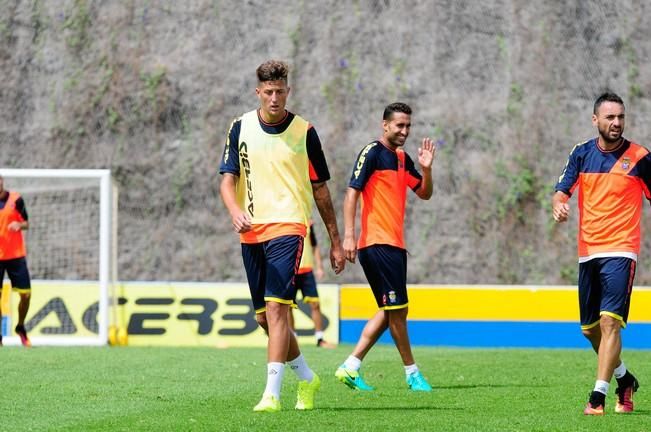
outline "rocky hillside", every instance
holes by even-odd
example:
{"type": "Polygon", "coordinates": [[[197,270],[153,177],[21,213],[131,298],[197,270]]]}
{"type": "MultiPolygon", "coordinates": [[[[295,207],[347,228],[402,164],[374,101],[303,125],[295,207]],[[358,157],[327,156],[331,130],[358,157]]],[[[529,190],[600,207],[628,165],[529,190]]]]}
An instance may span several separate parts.
{"type": "MultiPolygon", "coordinates": [[[[218,196],[218,164],[231,118],[255,107],[255,67],[268,58],[286,59],[292,66],[290,108],[312,121],[322,139],[333,177],[329,184],[339,213],[354,157],[363,144],[378,137],[383,106],[399,99],[414,107],[412,135],[406,149],[414,154],[422,137],[431,136],[440,143],[435,164],[435,196],[425,203],[410,195],[407,219],[411,283],[515,283],[538,284],[575,283],[576,274],[576,218],[559,228],[551,222],[549,203],[553,185],[573,144],[595,135],[590,112],[595,97],[606,88],[620,93],[627,103],[627,137],[651,145],[651,77],[649,59],[651,48],[651,9],[646,2],[565,2],[413,0],[314,1],[177,1],[0,0],[0,168],[111,168],[119,185],[119,272],[122,280],[244,281],[238,242],[218,196]]],[[[648,234],[639,268],[638,283],[651,284],[651,239],[648,234]]],[[[329,272],[328,281],[362,282],[361,267],[354,265],[338,278],[329,272]]],[[[321,226],[317,232],[325,246],[325,234],[321,226]]]]}

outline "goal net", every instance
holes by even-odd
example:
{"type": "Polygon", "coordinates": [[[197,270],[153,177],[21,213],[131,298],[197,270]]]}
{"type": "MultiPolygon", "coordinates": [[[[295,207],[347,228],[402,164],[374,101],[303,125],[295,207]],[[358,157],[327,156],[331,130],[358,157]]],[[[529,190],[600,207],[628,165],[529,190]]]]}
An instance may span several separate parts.
{"type": "MultiPolygon", "coordinates": [[[[30,308],[25,320],[25,326],[33,345],[103,345],[107,343],[110,318],[109,309],[110,288],[115,277],[115,264],[117,196],[109,170],[0,169],[6,190],[18,192],[22,196],[29,219],[29,229],[23,232],[27,250],[27,261],[32,287],[30,308]]],[[[18,317],[19,294],[12,291],[8,276],[4,274],[2,332],[4,345],[20,343],[14,332],[18,317]]]]}

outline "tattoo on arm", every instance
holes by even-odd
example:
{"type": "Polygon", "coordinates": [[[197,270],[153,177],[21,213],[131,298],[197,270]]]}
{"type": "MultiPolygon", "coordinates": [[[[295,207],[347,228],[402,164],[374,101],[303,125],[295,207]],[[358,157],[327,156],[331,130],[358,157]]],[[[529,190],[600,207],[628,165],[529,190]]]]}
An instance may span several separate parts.
{"type": "Polygon", "coordinates": [[[331,242],[335,243],[339,242],[339,234],[336,217],[329,190],[325,182],[317,183],[312,185],[314,199],[319,212],[328,232],[331,242]]]}

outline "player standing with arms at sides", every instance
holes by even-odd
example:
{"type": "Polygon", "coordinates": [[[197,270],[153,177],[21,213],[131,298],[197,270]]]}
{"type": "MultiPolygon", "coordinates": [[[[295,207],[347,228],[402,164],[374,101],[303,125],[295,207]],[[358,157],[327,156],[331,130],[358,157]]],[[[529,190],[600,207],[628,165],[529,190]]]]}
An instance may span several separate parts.
{"type": "Polygon", "coordinates": [[[620,359],[622,346],[621,329],[626,326],[630,305],[631,293],[640,246],[641,232],[642,196],[651,199],[651,157],[647,149],[624,138],[625,108],[622,99],[614,93],[604,93],[595,101],[592,118],[593,125],[597,127],[598,136],[574,147],[556,186],[552,201],[553,218],[557,222],[567,222],[570,208],[567,202],[577,187],[578,193],[579,228],[578,239],[579,275],[578,285],[581,329],[598,356],[597,380],[584,411],[585,415],[603,415],[610,381],[614,373],[618,386],[615,413],[628,413],[633,411],[633,394],[640,385],[620,359]]]}
{"type": "Polygon", "coordinates": [[[256,69],[258,81],[255,91],[260,103],[259,108],[244,114],[231,124],[220,169],[223,176],[220,186],[221,197],[230,214],[234,231],[240,234],[243,260],[258,323],[268,334],[267,384],[260,402],[254,407],[254,411],[276,412],[280,410],[280,392],[285,363],[297,374],[299,381],[296,410],[314,409],[314,393],[321,387],[319,377],[308,367],[288,323],[289,308],[296,296],[294,279],[300,261],[310,213],[310,204],[314,200],[326,227],[331,241],[330,260],[335,273],[343,271],[345,263],[334,210],[326,182],[330,176],[319,138],[314,128],[303,118],[286,110],[285,106],[290,89],[287,82],[288,68],[284,62],[269,60],[256,69]]]}
{"type": "MultiPolygon", "coordinates": [[[[30,347],[31,343],[27,335],[24,323],[30,304],[31,290],[31,282],[26,260],[26,249],[22,231],[29,228],[28,216],[23,198],[16,192],[11,192],[4,189],[4,178],[0,174],[0,295],[2,290],[5,271],[11,282],[12,289],[18,292],[20,296],[20,301],[18,307],[18,321],[15,331],[20,338],[23,346],[30,347]]],[[[0,333],[0,347],[2,344],[2,337],[0,333]]],[[[0,323],[2,316],[2,312],[0,307],[0,323]]]]}
{"type": "MultiPolygon", "coordinates": [[[[324,339],[324,332],[323,315],[320,308],[320,301],[316,281],[322,279],[324,274],[323,266],[316,236],[313,229],[313,224],[310,222],[309,232],[305,242],[302,256],[298,271],[295,279],[296,289],[302,293],[302,301],[310,306],[311,317],[314,324],[316,343],[317,347],[330,348],[336,347],[324,339]]],[[[295,332],[295,324],[292,307],[290,308],[289,317],[291,329],[295,332]]]]}
{"type": "Polygon", "coordinates": [[[354,263],[357,255],[373,292],[379,310],[367,323],[353,352],[337,370],[334,376],[351,388],[359,390],[374,390],[363,380],[359,371],[363,359],[384,331],[389,328],[404,365],[407,384],[412,391],[432,391],[431,387],[419,370],[413,358],[407,328],[408,300],[406,284],[407,260],[403,231],[407,188],[412,189],[420,199],[428,200],[432,195],[432,169],[435,147],[431,139],[424,138],[418,151],[418,162],[422,171],[422,176],[416,169],[413,161],[403,148],[410,131],[412,109],[404,103],[392,103],[385,108],[382,123],[383,133],[381,138],[365,146],[358,155],[349,184],[344,203],[345,232],[343,245],[346,259],[354,263]],[[361,229],[359,238],[356,242],[355,223],[357,203],[361,194],[361,229]]]}

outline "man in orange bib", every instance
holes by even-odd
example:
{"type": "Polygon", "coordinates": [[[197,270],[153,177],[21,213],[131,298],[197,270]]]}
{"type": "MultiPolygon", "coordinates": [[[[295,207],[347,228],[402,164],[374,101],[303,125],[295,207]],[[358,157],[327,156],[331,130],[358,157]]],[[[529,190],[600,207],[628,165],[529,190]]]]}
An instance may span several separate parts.
{"type": "MultiPolygon", "coordinates": [[[[27,213],[23,199],[17,192],[11,192],[4,189],[4,179],[0,174],[0,294],[2,290],[4,272],[8,274],[13,289],[19,293],[20,299],[18,310],[18,321],[15,331],[20,338],[23,345],[27,347],[31,346],[24,324],[25,318],[29,308],[31,292],[31,282],[26,260],[26,250],[22,230],[26,230],[29,226],[27,213]]],[[[2,337],[0,333],[0,345],[2,345],[2,337]]],[[[0,308],[0,322],[2,317],[2,312],[0,308]]]]}

